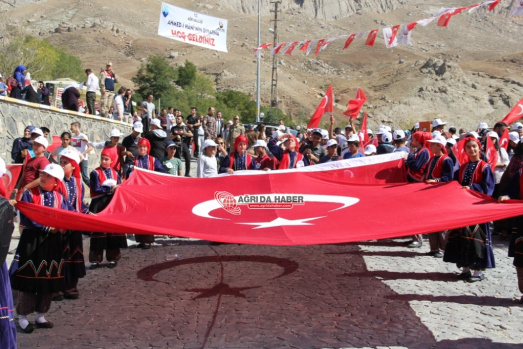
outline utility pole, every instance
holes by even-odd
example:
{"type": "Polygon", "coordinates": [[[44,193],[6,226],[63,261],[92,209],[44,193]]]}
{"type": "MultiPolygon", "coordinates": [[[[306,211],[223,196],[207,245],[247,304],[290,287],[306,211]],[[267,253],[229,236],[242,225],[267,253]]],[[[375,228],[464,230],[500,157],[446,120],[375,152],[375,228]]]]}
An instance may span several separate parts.
{"type": "MultiPolygon", "coordinates": [[[[256,123],[260,122],[260,75],[261,71],[260,66],[261,62],[260,61],[260,54],[258,54],[257,57],[257,80],[256,87],[257,85],[256,96],[256,106],[257,104],[256,113],[256,123]]],[[[261,0],[258,0],[258,37],[257,46],[259,47],[261,44],[261,0]]]]}
{"type": "MultiPolygon", "coordinates": [[[[273,57],[272,71],[271,90],[271,106],[276,108],[276,118],[278,118],[279,110],[277,85],[278,81],[277,58],[277,54],[274,54],[273,57]]],[[[274,19],[270,21],[274,22],[273,35],[274,33],[274,44],[278,43],[278,12],[282,11],[278,9],[278,5],[281,4],[281,0],[272,0],[269,2],[275,6],[274,10],[269,10],[274,13],[274,19]]]]}

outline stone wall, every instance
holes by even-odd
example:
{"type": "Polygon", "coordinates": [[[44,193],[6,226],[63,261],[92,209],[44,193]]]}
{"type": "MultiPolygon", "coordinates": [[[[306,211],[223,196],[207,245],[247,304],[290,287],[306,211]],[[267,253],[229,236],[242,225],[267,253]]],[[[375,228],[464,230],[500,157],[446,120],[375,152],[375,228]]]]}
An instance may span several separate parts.
{"type": "MultiPolygon", "coordinates": [[[[110,131],[115,128],[119,130],[125,135],[130,134],[133,126],[121,122],[75,112],[67,111],[55,108],[0,96],[0,157],[4,159],[7,163],[12,163],[11,152],[13,142],[17,137],[22,137],[25,127],[29,125],[40,127],[44,126],[49,128],[52,135],[59,135],[65,131],[70,131],[70,123],[77,121],[81,123],[81,131],[88,136],[89,140],[93,142],[100,142],[109,140],[110,131]]],[[[98,166],[100,162],[100,151],[92,151],[89,155],[89,169],[91,170],[98,166]]],[[[48,142],[52,142],[51,136],[48,142]]]]}

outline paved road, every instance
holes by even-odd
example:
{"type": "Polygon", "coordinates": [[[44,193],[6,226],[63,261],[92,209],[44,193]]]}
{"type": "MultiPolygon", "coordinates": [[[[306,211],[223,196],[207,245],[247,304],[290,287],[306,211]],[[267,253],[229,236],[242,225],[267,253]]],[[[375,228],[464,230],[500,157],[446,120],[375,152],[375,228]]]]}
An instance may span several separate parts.
{"type": "Polygon", "coordinates": [[[480,283],[470,284],[457,280],[457,270],[454,266],[424,255],[429,246],[416,250],[405,248],[400,239],[334,245],[282,247],[228,244],[212,245],[205,241],[159,238],[159,243],[150,250],[131,248],[123,250],[123,258],[116,269],[102,268],[92,271],[80,282],[81,299],[54,302],[47,318],[56,324],[52,330],[36,330],[31,334],[19,333],[19,348],[305,348],[361,348],[365,347],[448,348],[522,348],[523,307],[513,301],[518,296],[515,272],[502,242],[495,247],[497,268],[487,272],[487,279],[480,283]]]}

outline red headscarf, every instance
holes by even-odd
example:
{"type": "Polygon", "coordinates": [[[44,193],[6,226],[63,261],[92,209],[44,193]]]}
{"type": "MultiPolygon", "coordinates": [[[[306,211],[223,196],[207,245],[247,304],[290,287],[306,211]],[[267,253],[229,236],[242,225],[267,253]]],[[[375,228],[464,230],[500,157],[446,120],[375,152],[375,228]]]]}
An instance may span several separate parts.
{"type": "Polygon", "coordinates": [[[138,146],[143,145],[145,145],[147,148],[147,154],[151,153],[150,152],[151,146],[149,140],[143,137],[138,141],[138,146]]]}
{"type": "Polygon", "coordinates": [[[418,141],[422,146],[426,146],[426,143],[427,141],[432,139],[432,134],[428,132],[423,132],[419,131],[412,134],[412,137],[418,141]]]}
{"type": "Polygon", "coordinates": [[[247,145],[248,145],[248,141],[247,137],[243,135],[240,135],[235,139],[234,144],[234,151],[237,151],[237,146],[238,148],[239,143],[243,142],[247,145]]]}

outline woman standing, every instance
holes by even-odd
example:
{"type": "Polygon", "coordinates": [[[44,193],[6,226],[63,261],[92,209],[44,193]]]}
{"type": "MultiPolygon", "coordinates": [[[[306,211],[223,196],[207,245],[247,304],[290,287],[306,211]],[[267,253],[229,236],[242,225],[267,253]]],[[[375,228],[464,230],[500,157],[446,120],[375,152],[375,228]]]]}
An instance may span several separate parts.
{"type": "MultiPolygon", "coordinates": [[[[494,268],[495,264],[492,246],[491,233],[488,224],[479,224],[452,230],[449,235],[444,257],[445,262],[455,263],[462,271],[458,278],[472,282],[482,281],[485,277],[482,271],[488,268],[494,268]]],[[[467,137],[463,139],[465,152],[469,159],[469,161],[461,166],[456,179],[457,179],[464,189],[470,189],[488,195],[492,195],[494,188],[494,178],[492,170],[486,162],[480,159],[481,144],[475,137],[467,137]]]]}

